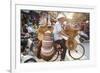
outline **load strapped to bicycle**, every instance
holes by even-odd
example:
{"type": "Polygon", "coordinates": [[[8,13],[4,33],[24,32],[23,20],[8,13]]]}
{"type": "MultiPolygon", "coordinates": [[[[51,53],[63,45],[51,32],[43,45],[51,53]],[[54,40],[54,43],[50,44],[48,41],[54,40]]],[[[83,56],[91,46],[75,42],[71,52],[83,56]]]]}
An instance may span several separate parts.
{"type": "Polygon", "coordinates": [[[75,60],[79,60],[80,59],[84,56],[85,52],[85,49],[83,45],[76,40],[80,40],[75,38],[77,37],[79,33],[78,34],[79,30],[79,29],[71,27],[67,29],[66,30],[65,28],[62,32],[66,34],[68,38],[66,41],[65,45],[67,46],[68,50],[68,52],[69,56],[75,60]]]}
{"type": "Polygon", "coordinates": [[[55,52],[55,50],[53,46],[53,37],[52,33],[53,29],[51,26],[46,25],[44,26],[40,26],[37,31],[38,35],[38,39],[39,39],[41,43],[40,42],[40,47],[38,49],[38,53],[37,57],[40,58],[44,59],[44,60],[48,61],[54,56],[55,52]]]}

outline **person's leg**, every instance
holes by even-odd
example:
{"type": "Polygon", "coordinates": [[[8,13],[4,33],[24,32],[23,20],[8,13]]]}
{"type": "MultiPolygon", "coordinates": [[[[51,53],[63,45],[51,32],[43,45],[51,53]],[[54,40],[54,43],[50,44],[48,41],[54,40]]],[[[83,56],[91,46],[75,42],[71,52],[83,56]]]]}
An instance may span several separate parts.
{"type": "Polygon", "coordinates": [[[63,50],[61,54],[61,61],[64,61],[66,54],[66,49],[67,49],[65,45],[65,40],[63,38],[60,42],[60,44],[63,50]]]}

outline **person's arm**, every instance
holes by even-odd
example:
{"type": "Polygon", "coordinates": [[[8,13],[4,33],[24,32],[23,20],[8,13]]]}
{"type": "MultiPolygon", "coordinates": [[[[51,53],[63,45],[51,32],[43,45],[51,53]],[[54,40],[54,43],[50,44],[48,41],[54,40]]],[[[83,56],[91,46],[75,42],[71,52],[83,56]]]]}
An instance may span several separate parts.
{"type": "Polygon", "coordinates": [[[69,36],[65,34],[63,30],[59,32],[59,34],[67,37],[69,36]]]}

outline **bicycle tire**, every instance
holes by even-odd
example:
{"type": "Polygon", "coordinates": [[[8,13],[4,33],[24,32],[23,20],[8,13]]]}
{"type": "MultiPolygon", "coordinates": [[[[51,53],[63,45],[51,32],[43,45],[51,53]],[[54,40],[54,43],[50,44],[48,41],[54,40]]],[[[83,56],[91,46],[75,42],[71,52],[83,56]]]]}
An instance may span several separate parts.
{"type": "Polygon", "coordinates": [[[31,58],[27,60],[23,63],[33,62],[37,62],[35,59],[31,58]]]}
{"type": "Polygon", "coordinates": [[[71,50],[68,50],[69,55],[72,59],[77,60],[81,59],[84,55],[85,53],[85,49],[83,45],[82,44],[78,44],[77,46],[79,46],[80,45],[82,50],[83,50],[82,55],[81,56],[76,58],[72,56],[71,50]]]}
{"type": "Polygon", "coordinates": [[[58,56],[54,57],[56,58],[52,60],[51,58],[51,61],[56,61],[58,59],[59,55],[59,51],[55,52],[58,54],[54,54],[58,56]]]}

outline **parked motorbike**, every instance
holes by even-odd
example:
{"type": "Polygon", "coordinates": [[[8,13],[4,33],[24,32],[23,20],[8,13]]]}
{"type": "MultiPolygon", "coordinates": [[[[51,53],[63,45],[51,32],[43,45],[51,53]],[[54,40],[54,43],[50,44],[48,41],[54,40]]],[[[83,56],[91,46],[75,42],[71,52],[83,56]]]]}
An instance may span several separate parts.
{"type": "Polygon", "coordinates": [[[33,35],[27,36],[21,36],[21,62],[27,63],[28,62],[37,62],[33,56],[35,56],[35,53],[33,53],[34,51],[33,50],[35,49],[37,40],[36,37],[37,37],[35,32],[34,34],[33,32],[33,35]]]}
{"type": "Polygon", "coordinates": [[[79,35],[80,35],[80,38],[79,39],[81,43],[89,42],[89,37],[85,32],[81,31],[79,35]]]}

